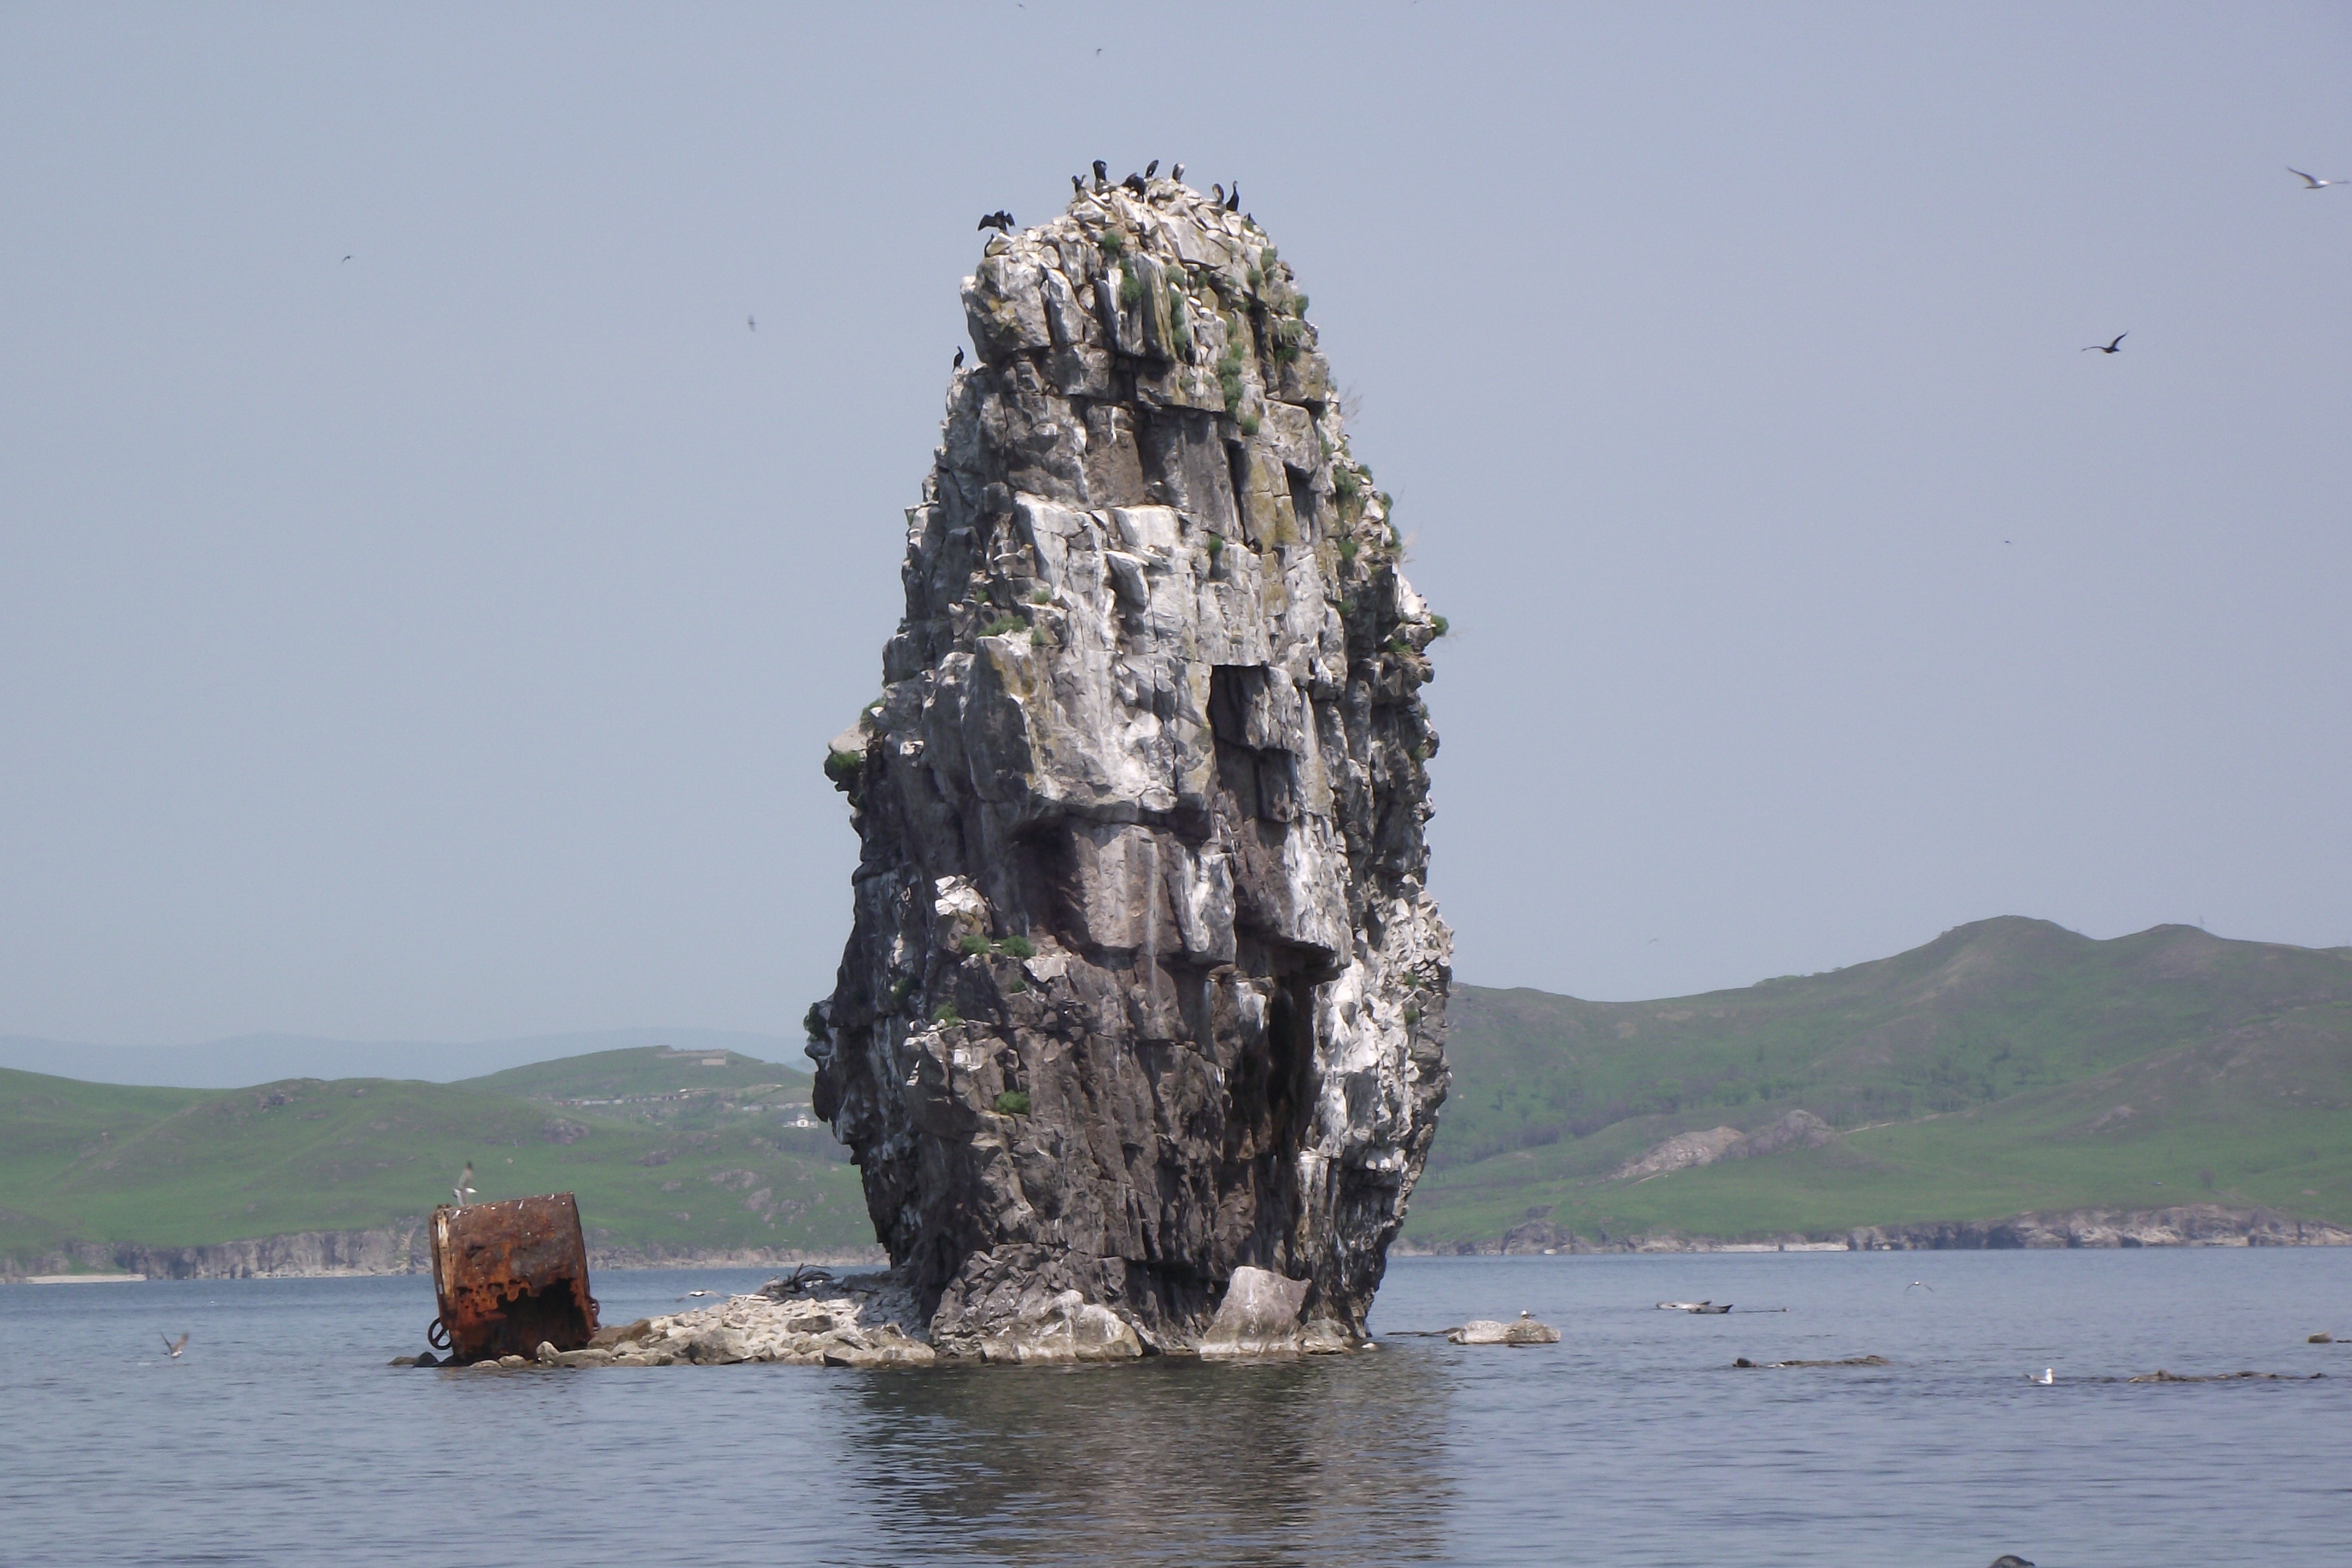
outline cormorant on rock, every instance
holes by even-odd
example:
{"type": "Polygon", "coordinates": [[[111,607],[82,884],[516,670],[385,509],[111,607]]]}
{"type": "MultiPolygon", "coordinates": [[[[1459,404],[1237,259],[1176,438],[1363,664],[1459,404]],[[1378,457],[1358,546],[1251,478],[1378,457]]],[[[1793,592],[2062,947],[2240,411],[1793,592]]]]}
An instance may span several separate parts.
{"type": "Polygon", "coordinates": [[[1183,175],[1184,165],[1181,163],[1176,163],[1171,169],[1170,179],[1173,182],[1181,183],[1183,175]]]}
{"type": "Polygon", "coordinates": [[[1108,173],[1106,161],[1100,159],[1093,160],[1092,167],[1095,178],[1095,188],[1098,193],[1105,188],[1108,183],[1108,173]]]}
{"type": "Polygon", "coordinates": [[[956,349],[953,358],[951,368],[960,370],[963,365],[965,357],[963,348],[960,346],[956,349]]]}
{"type": "Polygon", "coordinates": [[[1159,164],[1159,161],[1155,159],[1148,163],[1143,174],[1144,178],[1148,180],[1155,176],[1159,164]]]}
{"type": "Polygon", "coordinates": [[[1239,212],[1239,193],[1237,181],[1223,203],[1226,211],[1239,212]]]}
{"type": "Polygon", "coordinates": [[[1217,204],[1222,205],[1224,199],[1224,193],[1222,184],[1213,182],[1213,197],[1217,204]]]}
{"type": "Polygon", "coordinates": [[[1139,196],[1144,195],[1148,190],[1144,176],[1132,173],[1120,184],[1139,196]]]}
{"type": "Polygon", "coordinates": [[[1075,194],[1084,195],[1086,191],[1086,186],[1081,176],[1074,174],[1071,178],[1075,194]]]}
{"type": "Polygon", "coordinates": [[[1013,218],[1009,212],[1001,209],[982,216],[976,227],[980,229],[996,228],[1003,233],[1009,234],[1011,227],[1014,226],[1013,218]]]}

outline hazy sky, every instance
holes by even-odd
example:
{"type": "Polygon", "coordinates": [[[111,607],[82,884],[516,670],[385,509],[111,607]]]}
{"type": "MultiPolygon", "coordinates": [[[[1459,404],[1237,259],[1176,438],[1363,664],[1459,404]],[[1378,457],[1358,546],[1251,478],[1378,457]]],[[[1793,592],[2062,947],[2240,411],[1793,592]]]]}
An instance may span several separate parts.
{"type": "Polygon", "coordinates": [[[930,459],[981,212],[1047,218],[1090,158],[1231,181],[1297,268],[1339,381],[1361,396],[1354,448],[1398,498],[1416,582],[1457,629],[1438,649],[1435,874],[1465,980],[1627,999],[1727,986],[1885,955],[1967,920],[2017,911],[2107,937],[2169,920],[2302,944],[2352,942],[2352,188],[2305,193],[2284,166],[2352,176],[2352,11],[2342,5],[1091,5],[1004,3],[942,7],[5,7],[0,28],[0,1031],[129,1044],[268,1030],[434,1039],[663,1024],[789,1032],[839,959],[856,842],[820,768],[824,742],[872,693],[898,607],[902,519],[930,459]]]}

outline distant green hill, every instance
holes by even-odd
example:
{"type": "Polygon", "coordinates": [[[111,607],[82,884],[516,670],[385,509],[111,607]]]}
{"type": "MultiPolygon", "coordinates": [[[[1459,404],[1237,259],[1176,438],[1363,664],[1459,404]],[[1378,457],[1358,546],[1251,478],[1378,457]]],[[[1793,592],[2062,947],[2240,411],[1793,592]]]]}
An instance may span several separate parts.
{"type": "Polygon", "coordinates": [[[659,1047],[609,1050],[528,1065],[460,1081],[462,1087],[541,1100],[616,1100],[704,1091],[773,1089],[806,1105],[814,1080],[808,1072],[727,1050],[679,1050],[659,1047]]]}
{"type": "Polygon", "coordinates": [[[592,1245],[675,1253],[761,1247],[835,1248],[872,1244],[858,1178],[824,1130],[805,1125],[806,1076],[734,1056],[719,1068],[645,1049],[604,1053],[451,1085],[382,1079],[296,1079],[230,1091],[124,1088],[0,1070],[0,1257],[25,1260],[61,1242],[81,1240],[183,1247],[311,1230],[364,1229],[411,1221],[446,1199],[459,1168],[471,1161],[482,1199],[566,1189],[577,1193],[592,1245]]]}
{"type": "Polygon", "coordinates": [[[2096,1205],[2144,1209],[2196,1199],[2352,1221],[2352,952],[2224,940],[2176,925],[2100,942],[2046,922],[2009,917],[1964,926],[1915,951],[1830,973],[1769,981],[1746,989],[1640,1004],[1601,1004],[1532,991],[1458,987],[1448,1009],[1455,1085],[1406,1233],[1422,1241],[1493,1239],[1513,1224],[1538,1215],[1588,1236],[1659,1231],[1731,1237],[1969,1218],[2096,1205]],[[1622,1180],[1611,1173],[1676,1133],[1759,1129],[1799,1108],[1841,1131],[1828,1145],[1622,1180]]]}
{"type": "MultiPolygon", "coordinates": [[[[1664,1232],[1735,1238],[2096,1206],[2146,1209],[2200,1199],[2352,1224],[2352,952],[2228,941],[2177,925],[2099,942],[2042,921],[2003,918],[1960,928],[1917,950],[1845,970],[1686,998],[1622,1005],[1462,985],[1448,1006],[1454,1084],[1405,1233],[1415,1243],[1495,1243],[1510,1226],[1542,1217],[1588,1237],[1664,1232]],[[1622,1177],[1615,1173],[1677,1134],[1759,1131],[1800,1109],[1836,1130],[1823,1145],[1622,1177]]],[[[293,1079],[237,1090],[130,1088],[0,1070],[0,1272],[70,1240],[186,1247],[306,1231],[364,1229],[411,1222],[442,1200],[467,1160],[483,1198],[573,1190],[593,1246],[665,1254],[872,1245],[857,1174],[824,1128],[807,1125],[808,1075],[735,1052],[636,1048],[565,1058],[447,1085],[389,1079],[293,1079]]]]}

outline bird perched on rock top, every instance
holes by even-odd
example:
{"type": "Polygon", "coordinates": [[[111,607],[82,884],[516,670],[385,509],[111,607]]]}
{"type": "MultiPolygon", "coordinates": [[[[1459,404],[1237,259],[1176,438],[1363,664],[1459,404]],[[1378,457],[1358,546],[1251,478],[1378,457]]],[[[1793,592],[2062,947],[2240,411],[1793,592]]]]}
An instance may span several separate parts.
{"type": "Polygon", "coordinates": [[[1015,223],[1009,212],[1001,209],[984,216],[976,226],[978,229],[995,228],[1007,235],[1015,223]]]}
{"type": "Polygon", "coordinates": [[[473,1184],[475,1177],[474,1168],[469,1161],[465,1166],[453,1191],[457,1208],[463,1209],[468,1197],[478,1192],[473,1184]]]}
{"type": "Polygon", "coordinates": [[[1146,194],[1147,187],[1144,176],[1131,173],[1121,184],[1125,187],[1139,196],[1146,194]]]}
{"type": "Polygon", "coordinates": [[[1173,165],[1169,178],[1173,182],[1181,183],[1184,170],[1184,165],[1180,162],[1173,165]]]}
{"type": "Polygon", "coordinates": [[[184,1332],[175,1342],[168,1336],[160,1336],[170,1358],[179,1360],[187,1345],[191,1336],[189,1332],[184,1332]]]}
{"type": "Polygon", "coordinates": [[[1239,212],[1239,190],[1237,181],[1226,197],[1224,204],[1225,211],[1239,212]]]}
{"type": "Polygon", "coordinates": [[[1093,160],[1092,167],[1095,178],[1095,189],[1098,192],[1104,189],[1108,182],[1108,166],[1106,161],[1100,159],[1093,160]]]}
{"type": "Polygon", "coordinates": [[[1213,197],[1217,204],[1222,205],[1224,199],[1224,193],[1222,184],[1213,182],[1213,197]]]}
{"type": "Polygon", "coordinates": [[[2316,190],[2352,183],[2352,181],[2317,178],[2301,171],[2289,167],[2288,172],[2295,174],[2305,182],[2305,188],[2308,190],[2316,190]]]}
{"type": "Polygon", "coordinates": [[[1155,176],[1159,164],[1159,161],[1155,159],[1148,163],[1143,173],[1143,177],[1148,180],[1155,176]]]}
{"type": "Polygon", "coordinates": [[[1083,195],[1086,191],[1086,186],[1082,176],[1076,174],[1072,174],[1071,179],[1075,195],[1083,195]]]}
{"type": "Polygon", "coordinates": [[[2110,355],[2119,353],[2119,345],[2125,337],[2128,335],[2127,331],[2120,334],[2105,344],[2087,345],[2079,352],[2099,352],[2110,355]]]}
{"type": "Polygon", "coordinates": [[[962,346],[958,346],[955,351],[950,369],[961,369],[963,365],[965,357],[962,346]]]}

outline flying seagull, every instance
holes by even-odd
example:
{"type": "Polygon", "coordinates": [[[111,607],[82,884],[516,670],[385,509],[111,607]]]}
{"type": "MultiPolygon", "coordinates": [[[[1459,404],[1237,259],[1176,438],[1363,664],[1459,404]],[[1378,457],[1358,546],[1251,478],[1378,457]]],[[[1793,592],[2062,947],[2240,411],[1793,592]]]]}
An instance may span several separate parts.
{"type": "Polygon", "coordinates": [[[2295,174],[2305,182],[2305,188],[2308,190],[2317,190],[2332,186],[2352,184],[2352,181],[2317,178],[2310,174],[2290,167],[2288,172],[2295,174]]]}
{"type": "Polygon", "coordinates": [[[2119,345],[2125,337],[2128,335],[2127,331],[2117,334],[2115,339],[2105,344],[2085,346],[2081,352],[2099,352],[2111,355],[2119,353],[2119,345]]]}
{"type": "Polygon", "coordinates": [[[465,1166],[453,1191],[456,1200],[456,1206],[461,1210],[466,1205],[467,1199],[478,1191],[474,1186],[475,1172],[469,1161],[465,1166]]]}
{"type": "Polygon", "coordinates": [[[1915,1280],[1906,1287],[1906,1293],[1912,1289],[1927,1289],[1930,1293],[1934,1293],[1932,1286],[1928,1286],[1924,1280],[1915,1280]]]}
{"type": "MultiPolygon", "coordinates": [[[[345,264],[354,258],[350,254],[346,254],[341,259],[345,264]]],[[[2336,182],[2325,182],[2327,183],[2338,183],[2336,182]]]]}
{"type": "Polygon", "coordinates": [[[191,1335],[184,1331],[175,1342],[167,1336],[160,1335],[170,1358],[178,1360],[182,1355],[189,1342],[191,1335]]]}

